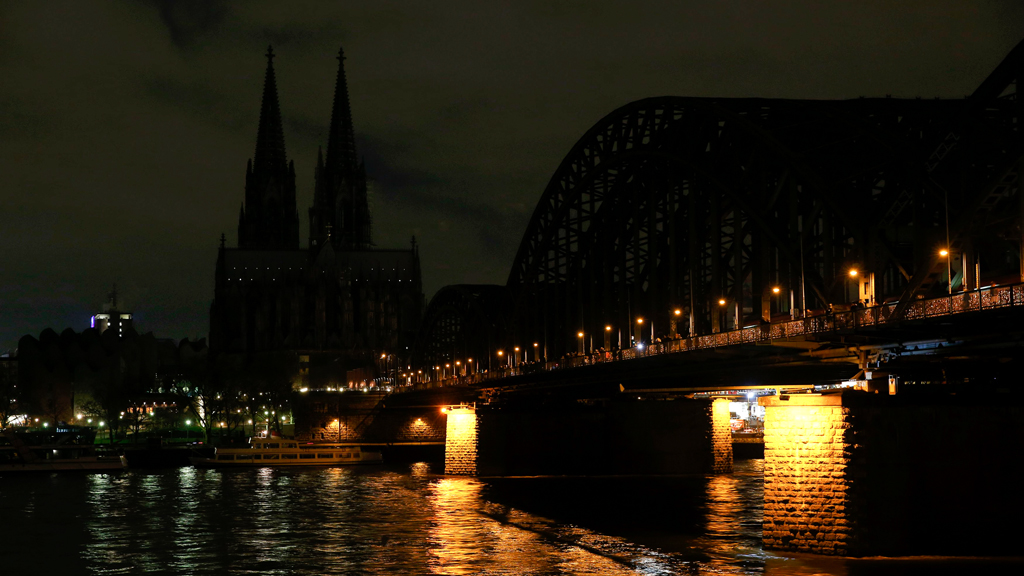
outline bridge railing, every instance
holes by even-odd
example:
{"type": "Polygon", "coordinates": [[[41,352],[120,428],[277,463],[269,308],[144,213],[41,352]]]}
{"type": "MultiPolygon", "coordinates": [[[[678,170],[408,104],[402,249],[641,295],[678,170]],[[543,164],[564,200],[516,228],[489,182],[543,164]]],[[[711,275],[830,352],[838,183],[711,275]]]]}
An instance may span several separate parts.
{"type": "Polygon", "coordinates": [[[916,300],[910,303],[900,319],[894,317],[896,302],[871,307],[809,316],[804,318],[752,326],[688,338],[670,339],[641,347],[568,356],[557,361],[526,363],[513,367],[505,367],[490,371],[417,384],[416,388],[479,384],[513,376],[627,360],[644,357],[776,340],[809,335],[859,329],[905,321],[975,312],[989,309],[1024,306],[1024,284],[996,286],[929,299],[916,300]]]}

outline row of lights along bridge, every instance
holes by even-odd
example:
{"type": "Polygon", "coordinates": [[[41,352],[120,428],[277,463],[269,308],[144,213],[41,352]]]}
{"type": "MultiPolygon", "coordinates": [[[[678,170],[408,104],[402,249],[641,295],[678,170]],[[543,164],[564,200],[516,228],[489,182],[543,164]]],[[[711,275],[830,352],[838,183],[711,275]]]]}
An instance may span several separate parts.
{"type": "MultiPolygon", "coordinates": [[[[401,383],[408,385],[418,383],[445,380],[451,377],[462,377],[480,373],[481,369],[480,362],[468,357],[464,363],[459,359],[444,364],[413,371],[410,365],[407,370],[399,373],[397,367],[392,368],[390,363],[395,356],[383,353],[380,358],[385,364],[384,368],[389,380],[391,374],[395,374],[401,383]]],[[[528,350],[515,345],[509,354],[503,349],[496,350],[497,369],[515,369],[522,363],[530,361],[528,350]]],[[[646,331],[645,326],[649,328],[650,342],[656,341],[654,322],[648,321],[643,317],[637,317],[633,334],[626,334],[630,340],[629,347],[634,347],[638,350],[643,350],[645,343],[643,336],[646,331]]],[[[576,333],[578,344],[578,354],[582,355],[595,353],[593,335],[581,330],[576,333]]],[[[668,338],[680,338],[677,332],[678,322],[682,316],[682,309],[677,308],[671,311],[668,338]]],[[[939,251],[939,255],[946,258],[948,291],[952,293],[951,270],[951,252],[944,248],[939,251]]],[[[603,344],[604,350],[612,350],[613,325],[604,325],[603,344]]],[[[542,351],[539,341],[531,344],[534,351],[533,362],[548,362],[546,351],[542,351]]],[[[861,274],[857,268],[851,268],[847,272],[849,279],[857,279],[861,274]]],[[[735,329],[741,328],[739,319],[740,311],[737,304],[733,321],[735,329]]],[[[720,309],[725,310],[730,302],[726,298],[720,298],[717,303],[720,309]]],[[[623,349],[622,329],[617,330],[617,348],[623,349]]],[[[772,286],[771,293],[777,297],[783,292],[781,286],[772,286]]],[[[791,314],[795,319],[801,311],[791,306],[791,314]]],[[[693,332],[693,323],[688,323],[690,327],[690,336],[696,336],[693,332]]],[[[489,361],[487,371],[493,367],[489,361]]],[[[875,301],[863,302],[874,305],[875,301]]]]}

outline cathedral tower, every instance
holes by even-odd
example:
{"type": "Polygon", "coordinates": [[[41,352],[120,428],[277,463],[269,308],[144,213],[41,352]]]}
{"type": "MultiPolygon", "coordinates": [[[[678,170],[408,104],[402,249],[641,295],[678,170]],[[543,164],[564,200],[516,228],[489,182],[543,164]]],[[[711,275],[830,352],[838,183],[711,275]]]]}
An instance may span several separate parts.
{"type": "Polygon", "coordinates": [[[273,66],[273,49],[268,47],[268,62],[265,79],[255,153],[254,157],[247,165],[245,185],[245,200],[240,212],[238,230],[238,248],[281,250],[297,249],[299,244],[299,228],[296,197],[294,164],[288,162],[286,157],[281,115],[273,66]]]}
{"type": "Polygon", "coordinates": [[[310,249],[316,249],[330,238],[334,247],[341,250],[366,249],[372,246],[370,216],[367,199],[365,167],[357,158],[354,139],[354,133],[344,66],[345,57],[342,49],[337,57],[339,61],[326,156],[319,154],[315,171],[314,203],[310,211],[310,249]]]}

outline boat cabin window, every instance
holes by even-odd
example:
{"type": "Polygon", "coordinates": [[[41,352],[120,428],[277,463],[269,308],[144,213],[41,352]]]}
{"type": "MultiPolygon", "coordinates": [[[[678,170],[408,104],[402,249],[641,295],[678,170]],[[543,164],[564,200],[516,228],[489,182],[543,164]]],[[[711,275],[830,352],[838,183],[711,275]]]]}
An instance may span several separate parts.
{"type": "Polygon", "coordinates": [[[257,460],[261,459],[261,455],[259,454],[254,454],[256,455],[252,455],[252,459],[257,460]]]}
{"type": "Polygon", "coordinates": [[[324,459],[328,458],[332,458],[334,456],[330,453],[317,453],[316,456],[318,458],[324,459]]]}
{"type": "Polygon", "coordinates": [[[236,455],[236,460],[250,460],[254,457],[250,454],[240,454],[236,455]]]}
{"type": "Polygon", "coordinates": [[[307,453],[305,454],[300,454],[299,457],[301,459],[311,459],[315,457],[315,456],[316,455],[307,453]]]}
{"type": "Polygon", "coordinates": [[[234,459],[234,455],[230,454],[219,454],[221,455],[217,455],[217,460],[220,461],[233,461],[234,459]]]}
{"type": "Polygon", "coordinates": [[[282,454],[281,457],[283,459],[296,459],[298,455],[294,454],[282,454]]]}
{"type": "Polygon", "coordinates": [[[280,448],[280,443],[267,443],[265,448],[275,449],[280,448]]]}
{"type": "Polygon", "coordinates": [[[280,458],[280,455],[276,454],[265,454],[267,455],[263,455],[263,459],[266,460],[276,460],[280,458]]]}

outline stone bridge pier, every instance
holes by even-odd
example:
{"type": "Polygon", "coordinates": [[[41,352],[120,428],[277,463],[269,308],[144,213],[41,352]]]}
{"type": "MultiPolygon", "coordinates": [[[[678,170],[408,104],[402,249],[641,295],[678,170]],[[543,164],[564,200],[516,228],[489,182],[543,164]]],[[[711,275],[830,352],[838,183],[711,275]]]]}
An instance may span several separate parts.
{"type": "Polygon", "coordinates": [[[765,438],[763,543],[765,548],[850,556],[883,555],[1013,554],[1024,535],[1021,456],[1024,437],[1021,402],[1008,394],[968,397],[948,393],[902,393],[892,396],[852,390],[828,395],[798,394],[761,398],[760,403],[766,407],[765,438]]]}
{"type": "Polygon", "coordinates": [[[449,409],[446,429],[445,474],[484,476],[580,475],[646,475],[723,473],[732,471],[732,450],[727,401],[677,399],[670,401],[639,401],[584,404],[579,403],[461,407],[449,409]]]}

